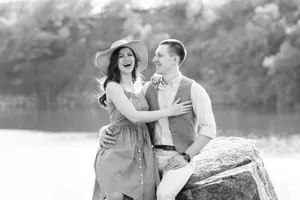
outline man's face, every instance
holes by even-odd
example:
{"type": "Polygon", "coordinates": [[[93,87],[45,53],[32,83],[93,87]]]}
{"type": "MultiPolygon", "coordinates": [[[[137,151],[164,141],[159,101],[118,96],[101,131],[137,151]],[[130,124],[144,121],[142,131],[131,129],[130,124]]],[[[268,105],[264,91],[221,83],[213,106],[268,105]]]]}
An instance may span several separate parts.
{"type": "Polygon", "coordinates": [[[169,46],[167,45],[159,45],[155,53],[155,55],[153,59],[153,61],[156,67],[156,73],[163,75],[163,76],[169,73],[171,69],[175,67],[172,65],[174,57],[169,54],[169,46]]]}

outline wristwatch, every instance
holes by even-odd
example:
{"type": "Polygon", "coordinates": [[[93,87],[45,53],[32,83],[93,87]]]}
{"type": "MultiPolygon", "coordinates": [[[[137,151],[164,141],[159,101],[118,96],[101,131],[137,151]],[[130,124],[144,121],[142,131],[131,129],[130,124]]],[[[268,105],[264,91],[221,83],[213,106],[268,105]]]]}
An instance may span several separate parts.
{"type": "Polygon", "coordinates": [[[188,154],[184,152],[181,154],[187,162],[190,162],[191,159],[189,154],[188,154]]]}

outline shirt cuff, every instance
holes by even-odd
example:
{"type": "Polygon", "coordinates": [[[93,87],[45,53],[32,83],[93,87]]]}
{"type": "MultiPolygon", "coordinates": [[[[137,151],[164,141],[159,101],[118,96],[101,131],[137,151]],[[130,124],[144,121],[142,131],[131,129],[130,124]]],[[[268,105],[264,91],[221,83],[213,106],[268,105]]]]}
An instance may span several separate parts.
{"type": "Polygon", "coordinates": [[[208,126],[202,126],[200,131],[199,134],[200,134],[213,139],[214,138],[216,137],[216,129],[212,127],[208,126]]]}

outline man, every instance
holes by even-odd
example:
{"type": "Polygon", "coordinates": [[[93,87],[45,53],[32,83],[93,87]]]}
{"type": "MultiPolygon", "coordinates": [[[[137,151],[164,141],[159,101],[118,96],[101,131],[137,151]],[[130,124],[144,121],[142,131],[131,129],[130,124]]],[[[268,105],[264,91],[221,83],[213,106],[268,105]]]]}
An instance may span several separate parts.
{"type": "MultiPolygon", "coordinates": [[[[171,106],[174,100],[179,98],[183,101],[192,101],[193,108],[193,112],[184,115],[166,118],[148,124],[149,129],[158,163],[159,170],[162,176],[161,181],[157,190],[157,200],[174,200],[176,196],[184,186],[195,170],[195,162],[194,158],[206,145],[210,140],[216,136],[216,128],[214,116],[212,110],[210,98],[204,88],[194,81],[182,75],[179,69],[186,57],[187,52],[184,46],[180,41],[173,39],[167,39],[160,43],[156,51],[153,61],[156,67],[156,76],[153,77],[151,82],[147,82],[142,89],[144,93],[151,110],[163,109],[171,106]]],[[[110,137],[100,134],[100,145],[105,146],[105,142],[109,142],[110,137]]]]}

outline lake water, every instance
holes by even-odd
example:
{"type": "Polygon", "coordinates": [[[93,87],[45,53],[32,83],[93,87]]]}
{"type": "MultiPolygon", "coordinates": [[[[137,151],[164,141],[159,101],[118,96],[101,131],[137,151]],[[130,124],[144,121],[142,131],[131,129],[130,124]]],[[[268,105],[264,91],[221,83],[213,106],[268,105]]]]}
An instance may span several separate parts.
{"type": "MultiPolygon", "coordinates": [[[[0,111],[0,129],[23,129],[48,131],[52,134],[45,134],[40,132],[13,130],[0,130],[0,155],[2,162],[0,173],[0,185],[2,189],[0,193],[0,199],[11,200],[15,199],[30,200],[49,199],[63,200],[67,199],[78,200],[91,198],[94,180],[93,164],[98,145],[97,137],[88,137],[84,134],[77,134],[73,132],[89,132],[95,136],[101,126],[108,123],[107,113],[99,108],[89,109],[60,110],[47,112],[37,111],[0,111]],[[20,171],[20,162],[23,166],[20,171]],[[56,134],[52,132],[65,132],[56,134]]],[[[280,200],[300,200],[299,183],[299,173],[295,173],[300,168],[299,137],[297,136],[278,141],[277,137],[262,138],[258,140],[261,156],[280,200]],[[280,155],[276,152],[285,152],[280,155]]],[[[224,135],[241,135],[245,136],[251,134],[266,136],[270,134],[286,134],[300,133],[300,113],[293,113],[279,114],[254,110],[243,110],[214,108],[214,112],[219,132],[224,135]]]]}
{"type": "MultiPolygon", "coordinates": [[[[18,129],[39,130],[53,132],[97,132],[101,126],[108,124],[109,121],[107,112],[99,107],[100,108],[86,109],[64,109],[49,111],[26,111],[22,110],[10,111],[0,111],[0,129],[18,129]]],[[[234,109],[214,108],[214,112],[219,134],[220,135],[244,135],[253,134],[265,136],[273,133],[282,135],[289,134],[300,134],[300,113],[289,113],[279,114],[272,112],[268,112],[256,110],[242,110],[234,109]]]]}

